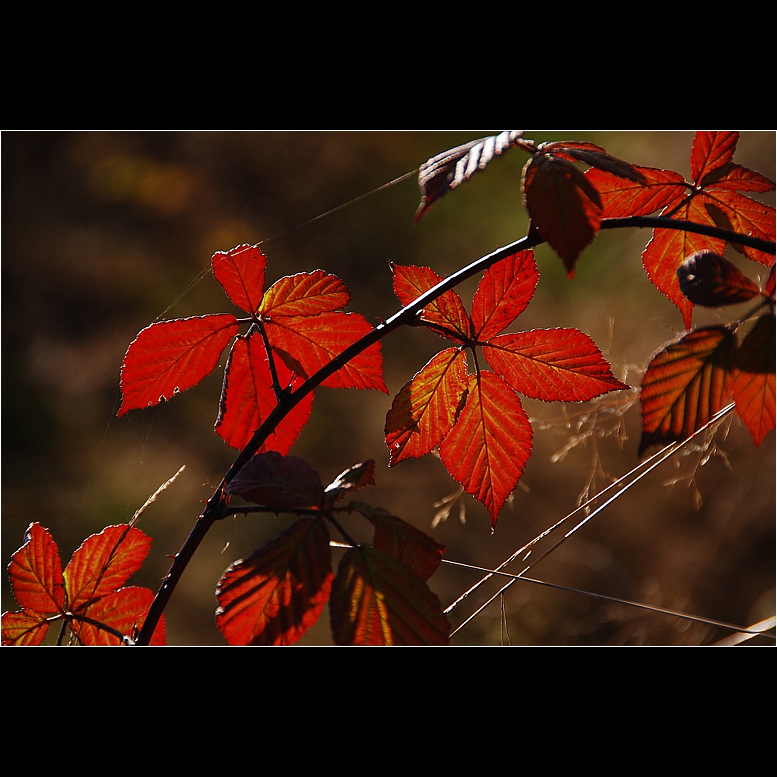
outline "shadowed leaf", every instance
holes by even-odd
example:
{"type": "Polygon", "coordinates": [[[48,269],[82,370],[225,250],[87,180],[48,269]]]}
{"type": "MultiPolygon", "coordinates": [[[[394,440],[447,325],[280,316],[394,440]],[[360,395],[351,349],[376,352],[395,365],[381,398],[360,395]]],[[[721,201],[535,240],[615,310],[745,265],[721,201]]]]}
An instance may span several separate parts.
{"type": "Polygon", "coordinates": [[[347,551],[340,563],[332,588],[330,602],[331,627],[336,644],[355,646],[399,646],[448,645],[449,626],[437,598],[426,585],[408,566],[389,555],[371,547],[363,546],[347,551]]]}
{"type": "Polygon", "coordinates": [[[739,303],[752,299],[760,294],[759,286],[744,275],[738,267],[722,256],[708,251],[703,251],[688,257],[677,270],[681,292],[694,304],[713,307],[739,303]]]}
{"type": "Polygon", "coordinates": [[[297,642],[318,619],[329,596],[332,578],[328,530],[320,518],[300,519],[280,536],[247,558],[233,563],[226,571],[219,582],[216,593],[219,606],[216,612],[216,624],[229,645],[288,645],[297,642]]]}

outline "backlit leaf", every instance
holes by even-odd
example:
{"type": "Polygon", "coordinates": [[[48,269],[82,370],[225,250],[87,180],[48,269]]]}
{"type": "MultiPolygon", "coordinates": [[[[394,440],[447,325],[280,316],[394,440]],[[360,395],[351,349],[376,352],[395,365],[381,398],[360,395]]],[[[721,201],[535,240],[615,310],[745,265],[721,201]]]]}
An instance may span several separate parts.
{"type": "Polygon", "coordinates": [[[417,222],[434,203],[447,193],[466,181],[476,172],[484,169],[493,158],[500,155],[519,142],[523,135],[523,131],[505,131],[499,134],[476,140],[446,151],[428,160],[419,168],[418,181],[422,196],[415,218],[417,222]]]}
{"type": "Polygon", "coordinates": [[[440,646],[448,644],[449,626],[437,598],[420,578],[408,566],[389,555],[371,547],[363,546],[347,551],[341,561],[332,588],[330,602],[331,628],[336,644],[351,646],[440,646]]]}
{"type": "Polygon", "coordinates": [[[466,354],[457,348],[448,348],[438,353],[398,392],[386,417],[385,438],[390,454],[389,467],[405,459],[423,456],[436,448],[453,426],[460,402],[467,389],[466,366],[466,354]]]}
{"type": "Polygon", "coordinates": [[[375,470],[375,464],[374,460],[368,460],[348,468],[341,473],[326,487],[325,491],[330,504],[334,504],[338,500],[342,498],[345,494],[363,487],[375,484],[374,474],[375,470]]]}
{"type": "Polygon", "coordinates": [[[37,522],[32,522],[25,533],[25,542],[13,555],[8,568],[8,572],[15,599],[22,609],[36,611],[40,613],[56,613],[62,611],[66,604],[64,580],[58,548],[49,531],[37,522]]]}
{"type": "Polygon", "coordinates": [[[87,606],[94,600],[113,592],[125,584],[130,577],[141,567],[151,545],[151,539],[137,528],[125,524],[106,527],[100,533],[89,536],[74,553],[64,572],[64,577],[69,599],[69,610],[75,612],[87,606]]]}
{"type": "MultiPolygon", "coordinates": [[[[107,594],[89,606],[87,613],[89,617],[118,631],[131,639],[137,635],[142,627],[154,597],[153,592],[145,588],[130,586],[107,594]]],[[[116,635],[91,623],[76,621],[72,625],[73,631],[84,646],[117,646],[123,643],[116,635]]],[[[149,643],[150,647],[165,645],[165,621],[163,616],[157,625],[149,643]]]]}
{"type": "Polygon", "coordinates": [[[226,314],[215,314],[154,323],[142,330],[130,345],[124,358],[121,371],[122,404],[117,414],[121,416],[129,410],[153,406],[195,385],[213,371],[231,338],[237,333],[238,323],[234,316],[226,314]]]}
{"type": "Polygon", "coordinates": [[[575,329],[559,328],[529,331],[496,336],[483,345],[484,354],[490,366],[515,390],[527,396],[546,401],[587,401],[610,391],[624,389],[629,387],[615,379],[608,364],[595,344],[588,336],[575,329]]]}
{"type": "Polygon", "coordinates": [[[370,521],[376,529],[373,544],[375,548],[392,556],[405,564],[423,580],[427,580],[440,566],[445,548],[428,535],[405,521],[378,507],[362,503],[352,503],[351,507],[370,521]]]}
{"type": "Polygon", "coordinates": [[[728,378],[735,342],[734,337],[725,327],[707,327],[691,331],[663,348],[651,360],[643,377],[641,393],[642,413],[642,436],[639,449],[641,453],[652,445],[684,440],[708,422],[730,399],[728,378]]]}
{"type": "Polygon", "coordinates": [[[533,297],[539,278],[539,274],[533,250],[525,250],[512,255],[496,263],[486,270],[475,292],[472,307],[472,324],[475,337],[479,340],[485,340],[497,334],[512,323],[525,309],[533,297]]]}
{"type": "Polygon", "coordinates": [[[593,240],[598,232],[601,219],[601,204],[598,193],[585,176],[574,164],[550,155],[538,154],[533,156],[524,168],[523,187],[527,207],[532,225],[560,256],[571,276],[574,272],[576,263],[581,253],[593,240]]]}
{"type": "Polygon", "coordinates": [[[619,218],[631,216],[645,216],[677,203],[686,192],[687,186],[682,176],[672,171],[642,167],[637,167],[643,178],[641,182],[627,179],[593,168],[586,171],[585,175],[598,192],[602,206],[602,218],[619,218]]]}
{"type": "MultiPolygon", "coordinates": [[[[447,330],[448,336],[457,335],[459,340],[465,340],[471,336],[471,325],[469,317],[458,294],[452,290],[447,290],[424,307],[421,316],[423,321],[447,330]]],[[[445,279],[429,267],[393,265],[393,284],[395,293],[402,305],[407,306],[445,279]]]]}
{"type": "MultiPolygon", "coordinates": [[[[372,328],[363,316],[354,313],[330,312],[312,316],[287,316],[274,318],[264,323],[271,344],[292,371],[307,379],[362,337],[371,332],[372,328]]],[[[380,342],[376,342],[349,361],[345,365],[323,381],[321,385],[332,388],[376,389],[388,394],[383,377],[383,364],[380,342]]]]}
{"type": "Polygon", "coordinates": [[[321,269],[308,273],[301,273],[279,279],[266,292],[258,310],[263,318],[282,316],[309,316],[338,310],[345,307],[350,302],[350,293],[344,283],[337,276],[326,274],[321,269]]]}
{"type": "Polygon", "coordinates": [[[556,158],[574,161],[583,162],[593,167],[632,181],[642,182],[643,178],[639,168],[609,153],[602,147],[593,143],[582,141],[553,141],[540,144],[538,148],[543,154],[550,155],[556,158]]]}
{"type": "Polygon", "coordinates": [[[737,413],[750,432],[756,445],[760,445],[767,433],[775,427],[775,315],[769,314],[759,318],[752,329],[744,339],[735,357],[732,383],[731,387],[736,405],[737,413]]]}
{"type": "Polygon", "coordinates": [[[226,493],[231,496],[235,495],[278,512],[285,510],[317,508],[321,505],[324,489],[317,471],[302,458],[291,456],[285,456],[273,451],[255,454],[238,472],[226,487],[226,493]]]}
{"type": "Polygon", "coordinates": [[[692,255],[683,262],[677,272],[681,291],[693,304],[715,307],[743,302],[752,299],[760,294],[759,286],[744,275],[738,267],[724,257],[709,251],[703,251],[692,255]]]}
{"type": "Polygon", "coordinates": [[[322,518],[300,519],[280,536],[247,558],[235,562],[226,571],[219,582],[216,592],[217,600],[216,625],[229,645],[288,645],[297,642],[318,619],[329,596],[332,579],[329,534],[322,518]]]}
{"type": "Polygon", "coordinates": [[[695,134],[691,154],[690,164],[693,180],[705,186],[705,177],[712,174],[732,160],[739,138],[739,133],[732,131],[699,131],[695,134]]]}
{"type": "Polygon", "coordinates": [[[440,457],[451,475],[466,491],[484,504],[490,514],[492,529],[496,525],[498,514],[510,494],[516,487],[531,453],[533,430],[516,392],[494,373],[481,372],[469,377],[469,389],[466,402],[453,428],[440,446],[440,457]]]}
{"type": "Polygon", "coordinates": [[[212,269],[214,277],[221,285],[232,302],[243,310],[251,314],[256,313],[264,291],[266,264],[266,257],[258,246],[252,246],[244,244],[225,252],[216,252],[212,258],[212,269]]]}
{"type": "MultiPolygon", "coordinates": [[[[268,417],[278,404],[266,349],[259,335],[252,333],[246,337],[238,337],[231,350],[226,367],[218,417],[214,429],[228,445],[238,449],[244,448],[252,438],[254,433],[268,417]]],[[[260,451],[273,450],[285,455],[290,450],[310,416],[314,396],[310,392],[298,402],[275,428],[260,447],[260,451]]],[[[282,389],[296,388],[304,381],[300,377],[293,375],[284,362],[274,355],[276,373],[282,389]]]]}
{"type": "Polygon", "coordinates": [[[41,644],[47,634],[49,625],[45,615],[32,609],[15,612],[3,612],[2,617],[2,646],[36,646],[41,644]]]}

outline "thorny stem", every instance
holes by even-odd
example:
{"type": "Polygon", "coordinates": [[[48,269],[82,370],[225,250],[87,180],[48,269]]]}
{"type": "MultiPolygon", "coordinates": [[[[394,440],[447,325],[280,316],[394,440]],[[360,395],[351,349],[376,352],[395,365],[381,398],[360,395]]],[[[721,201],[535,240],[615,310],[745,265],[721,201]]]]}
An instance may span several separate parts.
{"type": "MultiPolygon", "coordinates": [[[[147,645],[176,585],[195,552],[214,523],[223,517],[226,500],[225,487],[247,461],[251,459],[276,427],[303,398],[351,360],[392,332],[405,325],[417,325],[417,315],[427,304],[471,277],[513,254],[546,242],[535,230],[528,235],[480,258],[452,274],[355,342],[292,392],[283,395],[276,406],[257,430],[250,441],[239,453],[217,487],[173,562],[155,597],[135,645],[147,645]]],[[[711,226],[657,216],[653,217],[631,217],[603,219],[599,229],[631,228],[636,227],[672,229],[693,232],[723,239],[774,254],[775,243],[711,226]]]]}

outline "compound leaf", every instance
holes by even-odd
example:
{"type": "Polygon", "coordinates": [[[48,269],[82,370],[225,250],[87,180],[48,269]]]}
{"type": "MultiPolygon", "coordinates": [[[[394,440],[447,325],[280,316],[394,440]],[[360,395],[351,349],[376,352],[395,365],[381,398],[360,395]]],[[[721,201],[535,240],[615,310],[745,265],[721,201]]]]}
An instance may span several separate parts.
{"type": "Polygon", "coordinates": [[[329,535],[322,518],[300,519],[284,533],[247,558],[233,563],[226,571],[219,582],[216,592],[217,600],[216,625],[229,645],[287,645],[296,643],[318,619],[330,594],[332,578],[329,535]]]}
{"type": "Polygon", "coordinates": [[[422,579],[405,564],[388,554],[366,545],[348,550],[342,558],[332,588],[330,602],[331,629],[336,644],[354,646],[398,646],[447,645],[449,637],[449,626],[437,598],[422,579]]]}
{"type": "Polygon", "coordinates": [[[130,410],[153,406],[195,385],[214,370],[223,351],[238,329],[238,322],[234,316],[227,314],[208,315],[153,323],[141,331],[130,345],[124,357],[121,372],[122,403],[117,415],[121,416],[130,410]]]}

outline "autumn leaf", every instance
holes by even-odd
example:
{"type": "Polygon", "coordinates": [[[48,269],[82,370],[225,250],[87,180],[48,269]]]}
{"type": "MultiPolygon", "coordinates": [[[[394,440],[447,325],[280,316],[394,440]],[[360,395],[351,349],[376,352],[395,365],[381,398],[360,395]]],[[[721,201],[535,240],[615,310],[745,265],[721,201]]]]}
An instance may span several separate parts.
{"type": "MultiPolygon", "coordinates": [[[[676,172],[639,167],[643,181],[627,180],[600,169],[587,170],[586,177],[599,193],[603,219],[650,215],[658,210],[660,216],[711,227],[718,227],[770,241],[775,239],[774,208],[757,201],[742,192],[763,193],[774,189],[774,183],[764,176],[734,163],[733,159],[740,133],[729,131],[700,131],[695,135],[690,158],[691,182],[676,172]]],[[[678,271],[685,260],[692,255],[702,253],[723,254],[727,244],[725,240],[682,230],[656,228],[642,255],[643,266],[652,283],[680,310],[686,329],[691,329],[693,303],[680,288],[678,271]]],[[[734,242],[730,245],[752,260],[768,266],[773,262],[773,255],[734,242]]]]}
{"type": "Polygon", "coordinates": [[[639,448],[640,454],[652,445],[684,440],[703,426],[730,401],[729,379],[732,360],[736,345],[734,336],[727,328],[714,326],[693,330],[661,349],[651,360],[643,377],[641,389],[642,417],[642,436],[639,448]]]}
{"type": "Polygon", "coordinates": [[[726,258],[709,251],[703,251],[692,255],[683,262],[677,272],[682,293],[694,304],[710,307],[715,307],[739,303],[753,299],[760,294],[759,286],[743,274],[739,268],[726,258]]]}
{"type": "Polygon", "coordinates": [[[267,260],[260,247],[244,244],[226,252],[216,252],[211,259],[212,274],[220,284],[231,301],[245,312],[253,314],[257,311],[263,297],[267,260]]]}
{"type": "MultiPolygon", "coordinates": [[[[406,459],[423,456],[436,449],[452,477],[469,493],[485,505],[495,528],[499,511],[519,481],[532,450],[532,429],[518,394],[553,401],[586,401],[613,390],[629,388],[613,377],[609,366],[592,340],[577,329],[540,330],[511,334],[499,334],[527,308],[539,278],[533,251],[527,250],[509,256],[486,269],[474,294],[471,317],[456,292],[451,290],[421,313],[420,323],[457,346],[441,350],[398,392],[387,415],[384,432],[392,466],[406,459]],[[466,350],[472,351],[476,374],[467,375],[466,350]],[[493,372],[483,371],[477,358],[479,348],[493,372]]],[[[394,288],[404,306],[439,284],[439,276],[428,268],[394,266],[394,288]]]]}
{"type": "MultiPolygon", "coordinates": [[[[225,369],[224,381],[215,428],[216,433],[229,445],[238,449],[244,448],[277,405],[278,401],[266,347],[257,332],[237,338],[231,349],[225,369]]],[[[288,452],[309,419],[314,397],[310,392],[303,397],[273,429],[260,447],[260,451],[273,450],[283,454],[288,452]]],[[[281,388],[285,390],[298,388],[304,380],[291,372],[283,361],[273,352],[275,373],[281,388]]]]}
{"type": "Polygon", "coordinates": [[[288,645],[297,642],[318,619],[329,597],[332,579],[328,532],[321,517],[300,519],[281,535],[247,558],[233,563],[222,576],[216,591],[217,600],[216,625],[229,645],[288,645]]]}
{"type": "Polygon", "coordinates": [[[337,645],[364,646],[395,646],[448,645],[449,627],[437,598],[424,582],[405,564],[385,552],[366,546],[348,550],[340,562],[330,595],[330,617],[333,636],[337,645]]]}
{"type": "Polygon", "coordinates": [[[775,427],[775,317],[772,313],[760,317],[741,343],[734,360],[731,388],[738,415],[750,432],[756,445],[760,445],[767,433],[775,427]]]}
{"type": "Polygon", "coordinates": [[[130,410],[154,406],[194,386],[214,370],[222,353],[238,329],[237,318],[227,314],[215,314],[153,323],[140,332],[129,347],[123,361],[121,375],[122,403],[117,415],[121,416],[130,410]]]}

